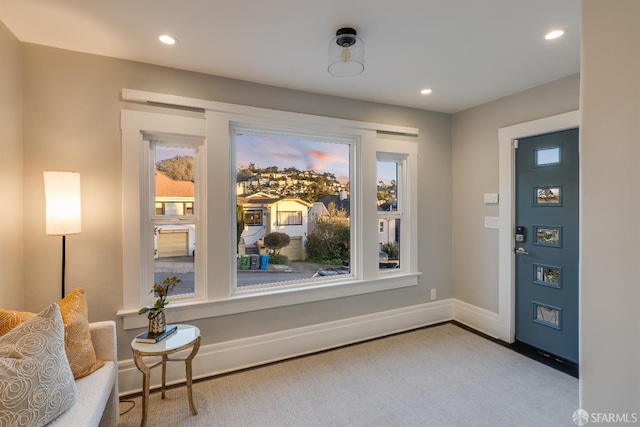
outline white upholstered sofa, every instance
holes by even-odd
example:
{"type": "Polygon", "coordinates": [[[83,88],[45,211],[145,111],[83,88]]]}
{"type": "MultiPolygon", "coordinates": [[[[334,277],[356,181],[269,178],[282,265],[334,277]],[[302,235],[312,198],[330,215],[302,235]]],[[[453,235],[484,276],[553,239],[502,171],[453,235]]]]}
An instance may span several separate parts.
{"type": "Polygon", "coordinates": [[[101,321],[89,324],[92,341],[97,358],[106,362],[104,366],[87,376],[76,380],[77,396],[76,403],[69,409],[51,422],[50,426],[61,427],[98,427],[117,427],[119,420],[119,403],[116,328],[114,321],[101,321]]]}

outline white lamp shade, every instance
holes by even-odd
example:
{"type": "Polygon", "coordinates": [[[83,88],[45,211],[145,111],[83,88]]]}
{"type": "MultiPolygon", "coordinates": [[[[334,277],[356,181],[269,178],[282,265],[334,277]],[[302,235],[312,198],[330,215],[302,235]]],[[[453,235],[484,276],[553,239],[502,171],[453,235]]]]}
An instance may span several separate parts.
{"type": "Polygon", "coordinates": [[[343,77],[351,77],[362,73],[364,69],[364,45],[362,40],[356,35],[354,29],[352,33],[339,34],[331,40],[329,44],[328,63],[328,72],[334,76],[343,77]],[[346,44],[345,39],[348,41],[346,44]]]}
{"type": "Polygon", "coordinates": [[[46,211],[46,235],[64,235],[77,234],[81,232],[81,207],[80,174],[76,172],[56,171],[44,171],[44,180],[46,211]]]}

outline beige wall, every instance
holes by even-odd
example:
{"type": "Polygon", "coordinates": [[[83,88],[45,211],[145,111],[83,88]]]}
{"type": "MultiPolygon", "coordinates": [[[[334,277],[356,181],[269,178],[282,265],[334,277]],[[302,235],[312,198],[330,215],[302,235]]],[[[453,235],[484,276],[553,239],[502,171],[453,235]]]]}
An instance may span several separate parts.
{"type": "Polygon", "coordinates": [[[12,33],[0,21],[0,149],[3,158],[0,170],[0,181],[2,185],[2,201],[0,205],[0,217],[2,224],[0,228],[0,307],[8,307],[20,309],[24,308],[23,279],[23,208],[23,159],[22,136],[22,89],[21,66],[21,45],[12,33]]]}
{"type": "MultiPolygon", "coordinates": [[[[415,127],[420,130],[419,187],[419,270],[425,273],[417,287],[307,304],[193,321],[203,332],[203,344],[240,338],[428,302],[431,288],[437,289],[439,300],[452,296],[451,277],[451,180],[450,115],[287,90],[145,64],[78,53],[30,44],[23,44],[25,145],[25,211],[25,276],[27,308],[34,311],[59,298],[60,238],[44,236],[44,207],[42,171],[46,169],[70,169],[81,173],[83,220],[82,234],[67,237],[68,287],[83,286],[87,292],[91,320],[114,319],[121,306],[122,295],[121,204],[119,111],[124,108],[139,109],[143,107],[120,102],[119,96],[122,87],[334,117],[415,127]]],[[[130,358],[129,342],[137,331],[122,331],[119,323],[119,352],[121,358],[130,358]]]]}
{"type": "Polygon", "coordinates": [[[498,216],[498,204],[484,204],[483,193],[498,193],[498,129],[504,127],[579,109],[579,95],[580,75],[574,75],[560,80],[455,114],[452,121],[453,179],[453,268],[454,296],[465,302],[492,312],[498,313],[498,230],[484,228],[484,216],[498,216]]]}
{"type": "MultiPolygon", "coordinates": [[[[497,216],[497,206],[483,204],[482,193],[498,191],[497,128],[577,109],[579,76],[570,77],[451,116],[281,89],[125,61],[19,43],[0,22],[0,137],[5,161],[0,171],[5,199],[11,199],[14,208],[0,207],[4,225],[0,233],[0,299],[3,307],[38,310],[59,297],[60,239],[44,236],[44,202],[41,170],[52,168],[73,169],[82,172],[83,212],[83,234],[69,237],[69,283],[87,288],[91,320],[114,319],[121,302],[120,147],[118,115],[121,108],[141,108],[119,102],[119,90],[124,87],[293,111],[410,126],[420,127],[419,239],[421,286],[414,288],[197,321],[205,333],[205,344],[426,302],[429,289],[436,288],[440,299],[452,296],[489,311],[497,311],[497,231],[483,228],[483,216],[497,216]],[[455,230],[453,247],[450,230],[455,230]]],[[[592,412],[638,412],[640,397],[639,299],[640,251],[637,221],[640,216],[640,147],[638,143],[640,116],[640,67],[636,46],[640,36],[640,1],[618,0],[615,5],[597,0],[583,0],[582,129],[582,197],[581,391],[583,408],[592,412]]],[[[119,331],[120,357],[129,358],[128,344],[132,333],[119,331]]]]}
{"type": "Polygon", "coordinates": [[[581,103],[582,123],[581,139],[582,185],[581,340],[581,407],[589,412],[634,413],[640,421],[640,290],[640,151],[640,57],[638,46],[640,39],[640,3],[636,0],[618,0],[614,2],[603,2],[599,0],[584,0],[582,23],[583,38],[581,103]]]}

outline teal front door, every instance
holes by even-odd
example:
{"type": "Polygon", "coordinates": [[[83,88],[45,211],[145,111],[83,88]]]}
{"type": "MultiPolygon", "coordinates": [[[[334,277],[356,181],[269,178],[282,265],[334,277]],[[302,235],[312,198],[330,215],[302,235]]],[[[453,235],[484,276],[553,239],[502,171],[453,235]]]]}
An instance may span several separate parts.
{"type": "Polygon", "coordinates": [[[558,132],[520,139],[516,151],[516,229],[514,246],[516,254],[516,341],[535,347],[545,353],[578,364],[578,310],[579,288],[578,264],[579,252],[579,171],[578,128],[558,132]]]}

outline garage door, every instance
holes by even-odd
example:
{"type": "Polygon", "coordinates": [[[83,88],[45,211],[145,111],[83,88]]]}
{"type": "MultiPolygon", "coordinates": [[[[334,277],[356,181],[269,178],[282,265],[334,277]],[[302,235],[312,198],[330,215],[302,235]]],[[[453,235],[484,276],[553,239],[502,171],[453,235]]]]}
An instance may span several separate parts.
{"type": "Polygon", "coordinates": [[[292,237],[291,236],[289,245],[281,249],[280,253],[287,256],[290,261],[297,261],[303,259],[302,254],[302,236],[292,237]]]}
{"type": "Polygon", "coordinates": [[[188,230],[161,230],[158,235],[158,255],[160,258],[169,257],[188,256],[188,230]]]}

